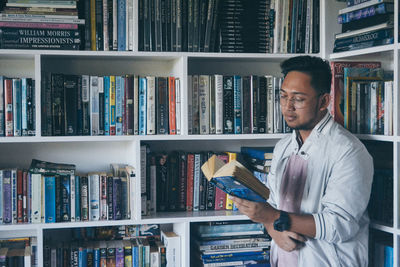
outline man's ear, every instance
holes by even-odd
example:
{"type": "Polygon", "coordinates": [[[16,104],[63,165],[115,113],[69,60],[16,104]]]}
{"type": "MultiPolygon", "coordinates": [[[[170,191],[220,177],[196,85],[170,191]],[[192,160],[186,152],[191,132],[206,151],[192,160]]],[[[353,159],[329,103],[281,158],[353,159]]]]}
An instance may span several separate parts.
{"type": "Polygon", "coordinates": [[[318,108],[322,111],[328,108],[330,101],[330,94],[328,93],[326,93],[320,96],[320,108],[318,108]]]}

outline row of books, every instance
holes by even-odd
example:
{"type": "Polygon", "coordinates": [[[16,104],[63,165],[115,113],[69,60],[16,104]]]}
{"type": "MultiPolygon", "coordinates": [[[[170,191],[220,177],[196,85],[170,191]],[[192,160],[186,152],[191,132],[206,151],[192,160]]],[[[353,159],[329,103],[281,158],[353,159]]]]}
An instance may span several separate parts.
{"type": "Polygon", "coordinates": [[[29,266],[38,267],[37,237],[23,237],[21,238],[0,239],[0,266],[18,266],[31,267],[29,266]]]}
{"type": "Polygon", "coordinates": [[[379,68],[374,69],[368,68],[344,68],[344,127],[355,133],[393,135],[393,80],[384,80],[384,74],[383,69],[379,68]]]}
{"type": "Polygon", "coordinates": [[[284,133],[291,132],[282,115],[279,98],[280,94],[280,87],[284,78],[270,76],[272,75],[261,76],[253,75],[247,76],[231,75],[190,75],[188,79],[189,92],[188,97],[188,124],[189,134],[245,134],[268,133],[284,133]]]}
{"type": "Polygon", "coordinates": [[[348,6],[340,10],[339,9],[338,23],[342,25],[342,32],[335,35],[335,40],[333,52],[342,52],[365,48],[382,45],[391,44],[394,42],[394,5],[393,0],[371,0],[348,6]]]}
{"type": "MultiPolygon", "coordinates": [[[[142,214],[147,215],[155,212],[174,211],[190,211],[213,210],[230,210],[235,209],[232,202],[224,191],[209,182],[203,173],[201,166],[216,153],[209,152],[190,152],[174,151],[166,153],[164,152],[153,152],[144,144],[141,148],[141,172],[142,214]]],[[[267,175],[271,164],[272,154],[272,148],[249,149],[243,146],[241,154],[233,152],[217,153],[217,157],[221,160],[226,163],[238,158],[244,165],[248,166],[252,173],[260,182],[265,184],[267,175]],[[248,150],[258,150],[262,155],[263,159],[256,158],[248,150]]]]}
{"type": "Polygon", "coordinates": [[[393,235],[390,233],[383,232],[376,230],[371,229],[369,237],[369,247],[371,251],[369,254],[369,258],[370,266],[377,267],[385,267],[394,266],[394,258],[393,239],[393,235]]]}
{"type": "Polygon", "coordinates": [[[196,223],[192,225],[191,230],[191,262],[191,266],[269,266],[271,238],[267,233],[263,224],[246,221],[222,221],[218,222],[214,222],[196,223]]]}
{"type": "Polygon", "coordinates": [[[139,51],[177,51],[200,52],[233,52],[256,53],[319,53],[319,1],[315,0],[307,1],[292,0],[278,1],[255,0],[257,1],[231,0],[227,1],[213,0],[208,1],[198,0],[183,1],[179,0],[139,0],[139,51]]]}
{"type": "Polygon", "coordinates": [[[0,76],[0,136],[35,136],[35,81],[30,78],[7,78],[3,76],[0,76]]]}
{"type": "Polygon", "coordinates": [[[57,49],[76,50],[80,49],[82,42],[81,32],[77,25],[84,25],[86,20],[78,18],[78,12],[77,8],[78,2],[74,0],[57,2],[44,0],[30,0],[26,1],[16,0],[8,0],[0,14],[0,48],[7,49],[57,49]]]}
{"type": "Polygon", "coordinates": [[[181,87],[179,78],[172,77],[136,76],[138,75],[108,76],[71,75],[47,73],[43,76],[42,93],[42,136],[79,135],[128,135],[181,134],[181,87]]]}
{"type": "Polygon", "coordinates": [[[112,173],[90,173],[86,175],[75,175],[75,165],[54,163],[32,160],[29,171],[20,169],[4,169],[0,171],[0,184],[2,195],[0,199],[0,221],[4,224],[29,223],[45,223],[64,222],[130,219],[131,215],[131,179],[135,174],[133,168],[127,165],[119,164],[112,164],[112,173]]]}
{"type": "Polygon", "coordinates": [[[386,225],[393,225],[393,169],[379,169],[375,168],[370,200],[368,208],[369,215],[372,221],[379,223],[382,223],[386,225]]]}

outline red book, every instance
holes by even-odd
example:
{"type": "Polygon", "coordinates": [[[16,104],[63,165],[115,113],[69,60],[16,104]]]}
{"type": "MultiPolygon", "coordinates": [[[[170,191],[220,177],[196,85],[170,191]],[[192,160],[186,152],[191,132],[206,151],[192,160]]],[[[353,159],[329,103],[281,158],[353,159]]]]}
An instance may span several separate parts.
{"type": "Polygon", "coordinates": [[[332,75],[329,110],[335,121],[343,126],[344,124],[344,67],[359,68],[377,68],[381,67],[381,62],[357,62],[341,61],[339,62],[332,62],[330,63],[332,75]]]}
{"type": "Polygon", "coordinates": [[[169,77],[168,81],[169,85],[169,134],[174,135],[176,134],[176,99],[175,82],[175,78],[173,77],[169,77]]]}
{"type": "Polygon", "coordinates": [[[22,223],[23,221],[23,171],[21,170],[17,170],[17,221],[18,223],[22,223]]]}
{"type": "Polygon", "coordinates": [[[13,98],[12,83],[12,79],[4,79],[4,86],[5,116],[5,124],[6,136],[13,136],[13,98]]]}
{"type": "Polygon", "coordinates": [[[187,187],[186,194],[187,192],[186,205],[186,210],[188,211],[192,211],[193,209],[193,190],[194,170],[194,154],[188,154],[187,157],[187,187]]]}

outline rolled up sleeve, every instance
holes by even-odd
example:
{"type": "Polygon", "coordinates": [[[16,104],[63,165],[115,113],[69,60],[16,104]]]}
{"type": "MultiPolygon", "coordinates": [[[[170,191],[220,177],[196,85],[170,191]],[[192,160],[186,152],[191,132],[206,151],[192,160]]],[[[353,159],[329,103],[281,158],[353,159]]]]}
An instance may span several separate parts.
{"type": "Polygon", "coordinates": [[[370,196],[371,188],[373,177],[373,162],[372,158],[364,147],[350,148],[341,157],[335,160],[329,180],[328,178],[326,189],[321,202],[322,207],[321,212],[313,214],[316,227],[316,234],[315,238],[329,242],[343,242],[348,240],[356,235],[360,227],[359,222],[367,207],[370,196]]]}

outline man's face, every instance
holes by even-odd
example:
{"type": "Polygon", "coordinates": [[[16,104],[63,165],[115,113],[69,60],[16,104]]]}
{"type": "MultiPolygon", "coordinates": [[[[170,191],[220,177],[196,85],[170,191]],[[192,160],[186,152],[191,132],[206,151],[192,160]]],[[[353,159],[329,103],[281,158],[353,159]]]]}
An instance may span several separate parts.
{"type": "Polygon", "coordinates": [[[285,120],[290,128],[297,130],[312,130],[320,118],[319,115],[321,105],[320,104],[320,95],[311,87],[311,77],[307,74],[296,71],[291,71],[286,76],[284,80],[280,91],[281,105],[281,109],[285,120]]]}

